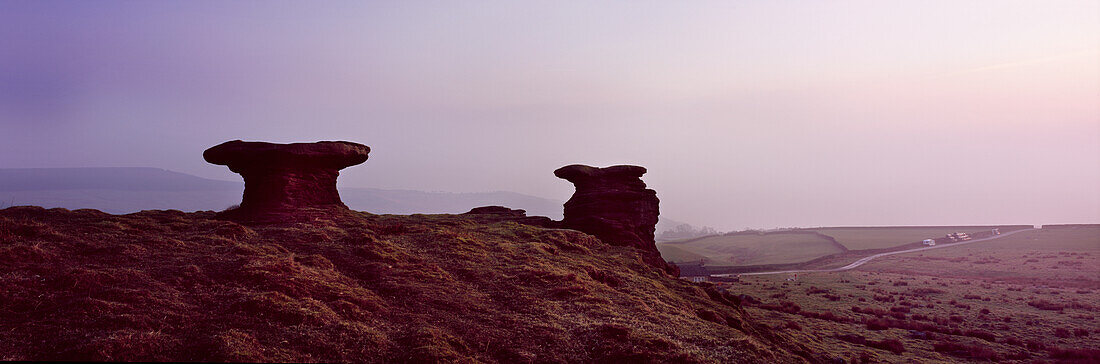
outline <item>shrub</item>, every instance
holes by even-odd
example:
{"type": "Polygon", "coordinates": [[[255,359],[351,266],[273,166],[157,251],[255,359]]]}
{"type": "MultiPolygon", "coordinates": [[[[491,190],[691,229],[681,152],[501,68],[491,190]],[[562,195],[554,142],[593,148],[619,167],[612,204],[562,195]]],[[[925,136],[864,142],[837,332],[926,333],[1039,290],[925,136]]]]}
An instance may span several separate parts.
{"type": "Polygon", "coordinates": [[[1059,327],[1054,330],[1054,336],[1058,337],[1059,338],[1067,338],[1071,337],[1070,331],[1068,329],[1059,327]]]}
{"type": "Polygon", "coordinates": [[[871,307],[865,308],[861,308],[857,306],[853,306],[851,311],[858,313],[873,315],[877,317],[882,317],[887,315],[888,313],[887,311],[877,308],[871,307]]]}
{"type": "Polygon", "coordinates": [[[807,317],[825,320],[836,322],[845,323],[851,322],[851,320],[845,317],[837,316],[833,312],[829,311],[818,312],[808,311],[801,311],[796,314],[807,317]]]}
{"type": "Polygon", "coordinates": [[[982,360],[991,360],[995,361],[1000,359],[996,352],[986,347],[976,346],[972,346],[958,343],[943,341],[941,341],[934,344],[933,348],[936,352],[945,353],[954,356],[982,360]]]}
{"type": "Polygon", "coordinates": [[[908,337],[916,339],[925,340],[930,340],[935,339],[935,335],[933,333],[922,331],[915,330],[911,330],[908,337]]]}
{"type": "Polygon", "coordinates": [[[885,339],[881,341],[869,341],[868,344],[869,346],[880,349],[889,351],[895,354],[899,354],[905,351],[904,346],[902,342],[896,339],[885,339]]]}
{"type": "Polygon", "coordinates": [[[1093,362],[1100,362],[1100,349],[1077,349],[1073,348],[1069,349],[1056,348],[1051,349],[1049,352],[1052,358],[1066,360],[1073,360],[1084,363],[1093,362]]]}
{"type": "Polygon", "coordinates": [[[1086,337],[1089,335],[1089,331],[1087,329],[1081,328],[1077,328],[1073,330],[1074,336],[1081,337],[1086,337]]]}
{"type": "Polygon", "coordinates": [[[1046,348],[1046,344],[1042,342],[1033,340],[1028,340],[1026,343],[1026,348],[1031,351],[1038,351],[1045,350],[1046,348]]]}
{"type": "Polygon", "coordinates": [[[990,314],[992,312],[986,308],[982,308],[979,313],[979,314],[984,315],[990,314]]]}
{"type": "Polygon", "coordinates": [[[801,326],[797,323],[793,321],[788,320],[787,322],[786,320],[785,326],[787,329],[799,331],[801,330],[801,326]]]}
{"type": "Polygon", "coordinates": [[[622,280],[616,276],[612,274],[605,271],[591,270],[587,272],[591,278],[597,281],[607,285],[611,287],[617,287],[622,284],[622,280]]]}
{"type": "Polygon", "coordinates": [[[890,328],[889,321],[881,319],[871,319],[866,322],[866,326],[868,330],[874,330],[876,331],[881,330],[885,330],[890,328]]]}
{"type": "Polygon", "coordinates": [[[382,236],[391,235],[399,235],[408,232],[408,230],[406,226],[400,223],[389,224],[378,227],[377,233],[382,236]]]}
{"type": "Polygon", "coordinates": [[[992,342],[996,342],[996,336],[994,333],[982,330],[975,329],[973,330],[969,330],[965,332],[966,337],[967,336],[978,338],[987,341],[992,342]]]}
{"type": "Polygon", "coordinates": [[[1065,307],[1065,305],[1060,304],[1052,302],[1045,300],[1033,300],[1029,302],[1028,301],[1028,305],[1043,310],[1062,311],[1065,307]]]}
{"type": "Polygon", "coordinates": [[[877,301],[889,303],[891,303],[895,302],[895,298],[891,296],[886,295],[884,296],[874,295],[873,299],[877,301]]]}
{"type": "Polygon", "coordinates": [[[1075,300],[1071,302],[1065,307],[1069,308],[1080,309],[1082,310],[1093,311],[1097,310],[1097,307],[1084,303],[1075,300]]]}

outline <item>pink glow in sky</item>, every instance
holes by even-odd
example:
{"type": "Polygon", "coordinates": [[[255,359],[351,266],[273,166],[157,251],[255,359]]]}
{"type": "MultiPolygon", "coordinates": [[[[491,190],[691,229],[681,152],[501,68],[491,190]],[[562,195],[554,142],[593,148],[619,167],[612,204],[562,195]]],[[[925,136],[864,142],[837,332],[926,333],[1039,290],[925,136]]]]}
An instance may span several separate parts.
{"type": "Polygon", "coordinates": [[[692,2],[200,2],[0,2],[0,167],[154,166],[217,179],[238,180],[224,168],[204,163],[201,150],[230,139],[277,141],[352,140],[372,146],[371,160],[344,173],[341,185],[447,191],[507,190],[565,200],[573,187],[551,173],[566,164],[639,164],[651,170],[644,178],[662,199],[662,216],[722,228],[797,226],[1100,222],[1100,4],[1095,1],[990,1],[692,2]]]}

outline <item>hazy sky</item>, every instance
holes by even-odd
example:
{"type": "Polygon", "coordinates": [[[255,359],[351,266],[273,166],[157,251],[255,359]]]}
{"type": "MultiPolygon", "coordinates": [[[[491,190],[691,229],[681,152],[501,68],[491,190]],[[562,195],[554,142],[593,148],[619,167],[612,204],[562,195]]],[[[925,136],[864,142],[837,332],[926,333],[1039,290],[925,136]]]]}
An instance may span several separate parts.
{"type": "Polygon", "coordinates": [[[456,192],[506,190],[565,200],[573,187],[551,173],[565,164],[638,164],[650,169],[644,180],[659,193],[662,216],[723,229],[776,226],[1100,222],[1100,1],[746,1],[682,2],[610,1],[391,2],[11,1],[0,1],[0,167],[153,166],[216,179],[240,180],[226,168],[204,163],[202,150],[231,139],[275,141],[349,140],[372,146],[371,160],[343,172],[340,185],[456,192]]]}

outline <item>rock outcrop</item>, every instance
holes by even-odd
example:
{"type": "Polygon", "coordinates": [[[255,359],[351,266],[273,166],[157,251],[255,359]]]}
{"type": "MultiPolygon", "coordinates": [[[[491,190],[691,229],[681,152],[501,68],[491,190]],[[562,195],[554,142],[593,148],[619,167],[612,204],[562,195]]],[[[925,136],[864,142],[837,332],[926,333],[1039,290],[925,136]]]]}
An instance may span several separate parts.
{"type": "Polygon", "coordinates": [[[463,215],[478,215],[496,221],[510,221],[527,225],[536,226],[546,228],[558,228],[559,223],[545,216],[526,216],[526,210],[520,209],[512,209],[506,206],[484,206],[474,208],[467,212],[463,215]]]}
{"type": "Polygon", "coordinates": [[[370,148],[361,144],[339,141],[324,141],[312,143],[279,144],[262,142],[248,142],[234,140],[209,148],[203,154],[205,160],[211,163],[228,166],[231,171],[241,174],[245,181],[245,189],[240,207],[223,213],[221,217],[241,221],[255,221],[278,220],[289,213],[302,208],[313,207],[347,209],[340,199],[335,183],[341,169],[367,161],[370,148]]]}
{"type": "Polygon", "coordinates": [[[564,205],[563,227],[580,231],[596,236],[602,241],[610,245],[635,247],[641,250],[645,262],[675,275],[679,272],[676,267],[664,261],[656,247],[654,235],[659,213],[659,201],[654,190],[648,189],[640,178],[647,170],[642,166],[622,165],[600,168],[583,165],[571,165],[560,168],[554,172],[556,176],[572,182],[576,188],[576,192],[564,205]]]}

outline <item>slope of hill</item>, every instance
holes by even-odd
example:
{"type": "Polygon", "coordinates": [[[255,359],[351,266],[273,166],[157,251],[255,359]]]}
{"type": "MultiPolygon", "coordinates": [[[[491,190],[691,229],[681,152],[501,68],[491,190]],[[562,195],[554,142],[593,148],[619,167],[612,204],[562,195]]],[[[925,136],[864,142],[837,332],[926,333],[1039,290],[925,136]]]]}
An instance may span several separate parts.
{"type": "Polygon", "coordinates": [[[248,226],[212,219],[212,212],[149,211],[119,216],[93,211],[16,207],[0,210],[0,354],[0,360],[108,360],[368,362],[794,362],[814,359],[797,344],[756,326],[733,295],[672,278],[641,262],[634,248],[609,246],[586,234],[570,230],[545,229],[496,220],[489,215],[379,215],[341,210],[306,210],[300,223],[248,226]]]}
{"type": "Polygon", "coordinates": [[[849,362],[908,363],[1100,363],[1100,321],[1095,318],[1100,301],[1100,225],[1046,225],[1040,230],[1030,230],[995,239],[954,247],[887,256],[850,271],[799,274],[793,282],[787,274],[746,276],[726,285],[730,291],[745,295],[745,308],[762,322],[791,335],[814,351],[826,351],[849,362]]]}
{"type": "Polygon", "coordinates": [[[694,263],[702,260],[707,261],[708,257],[704,255],[695,253],[686,249],[680,247],[674,244],[658,243],[656,245],[662,256],[665,260],[671,263],[694,263]]]}
{"type": "Polygon", "coordinates": [[[895,247],[932,238],[940,238],[949,233],[961,232],[972,233],[983,231],[987,232],[993,228],[1000,228],[1005,231],[1012,229],[1026,228],[1031,226],[1011,225],[1003,225],[999,226],[896,226],[874,227],[831,227],[804,229],[809,231],[813,231],[833,237],[842,245],[851,250],[880,249],[895,247]]]}
{"type": "Polygon", "coordinates": [[[84,190],[163,191],[199,191],[222,190],[239,190],[243,188],[240,183],[207,179],[162,169],[138,167],[126,168],[32,168],[0,169],[0,191],[84,190]]]}
{"type": "Polygon", "coordinates": [[[30,169],[0,169],[0,207],[28,205],[77,209],[90,208],[112,213],[127,213],[153,209],[176,209],[185,211],[220,210],[239,202],[243,187],[241,183],[206,179],[185,174],[156,168],[34,168],[30,169]]]}
{"type": "Polygon", "coordinates": [[[697,261],[699,256],[705,257],[707,266],[732,266],[778,264],[804,262],[824,256],[843,252],[845,249],[827,236],[811,232],[799,231],[785,231],[768,233],[744,232],[710,236],[683,241],[662,243],[657,246],[667,258],[677,262],[688,262],[680,259],[688,259],[697,261]]]}

